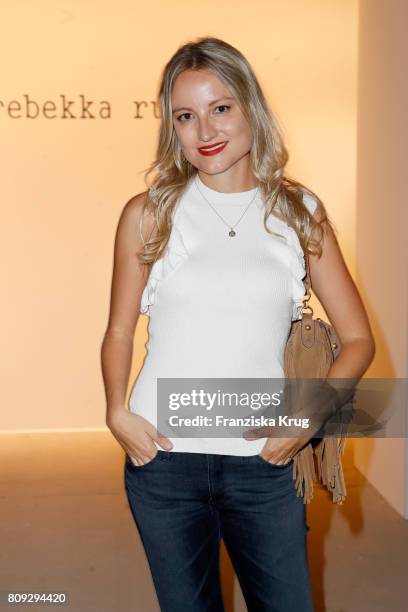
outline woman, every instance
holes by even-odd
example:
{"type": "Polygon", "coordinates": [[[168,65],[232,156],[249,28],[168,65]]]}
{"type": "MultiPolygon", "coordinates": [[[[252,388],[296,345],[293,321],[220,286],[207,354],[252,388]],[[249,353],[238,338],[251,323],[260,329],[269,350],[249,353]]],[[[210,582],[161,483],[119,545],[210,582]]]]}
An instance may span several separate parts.
{"type": "Polygon", "coordinates": [[[181,436],[165,436],[157,426],[157,378],[283,378],[283,354],[291,323],[302,316],[304,253],[308,249],[313,288],[341,338],[342,350],[327,378],[361,378],[374,356],[374,342],[362,301],[346,267],[321,200],[310,191],[283,173],[288,157],[279,129],[249,63],[235,48],[216,38],[206,38],[181,46],[165,67],[160,88],[161,119],[157,156],[147,173],[157,172],[150,188],[125,203],[116,234],[110,317],[101,352],[107,400],[107,425],[126,453],[125,484],[129,504],[148,559],[162,612],[223,610],[219,570],[219,549],[222,536],[250,611],[306,612],[313,609],[307,560],[305,504],[295,494],[290,462],[309,437],[267,438],[181,436]],[[134,331],[140,312],[149,315],[147,355],[130,397],[130,412],[125,405],[134,331]]]}

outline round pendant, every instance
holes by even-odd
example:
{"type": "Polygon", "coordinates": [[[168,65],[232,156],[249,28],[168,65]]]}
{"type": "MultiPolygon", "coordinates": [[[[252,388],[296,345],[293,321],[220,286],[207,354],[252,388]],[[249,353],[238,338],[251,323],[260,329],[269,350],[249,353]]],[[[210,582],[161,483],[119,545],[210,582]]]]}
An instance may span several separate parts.
{"type": "Polygon", "coordinates": [[[233,237],[237,234],[236,233],[232,228],[229,233],[230,238],[231,237],[233,237]]]}

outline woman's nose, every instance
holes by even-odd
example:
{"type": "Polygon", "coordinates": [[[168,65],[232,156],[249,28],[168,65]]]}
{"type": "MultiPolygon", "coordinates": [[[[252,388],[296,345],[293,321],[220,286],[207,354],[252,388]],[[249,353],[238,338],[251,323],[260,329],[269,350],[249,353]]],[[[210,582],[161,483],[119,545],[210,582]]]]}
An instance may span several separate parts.
{"type": "Polygon", "coordinates": [[[201,120],[199,123],[199,128],[198,133],[199,139],[205,143],[210,142],[215,136],[216,135],[216,131],[209,120],[205,119],[206,120],[201,120]]]}

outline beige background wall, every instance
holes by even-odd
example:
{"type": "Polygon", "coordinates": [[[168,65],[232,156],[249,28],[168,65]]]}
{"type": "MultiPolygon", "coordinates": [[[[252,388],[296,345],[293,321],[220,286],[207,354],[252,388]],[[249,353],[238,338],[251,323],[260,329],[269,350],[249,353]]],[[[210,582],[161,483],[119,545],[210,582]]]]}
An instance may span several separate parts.
{"type": "MultiPolygon", "coordinates": [[[[356,208],[356,280],[367,304],[377,343],[377,356],[369,371],[371,377],[407,378],[408,342],[408,301],[407,280],[408,247],[407,237],[408,217],[406,199],[406,144],[408,137],[406,114],[408,106],[408,89],[406,75],[406,59],[408,55],[408,43],[406,37],[406,24],[408,20],[408,3],[403,0],[363,0],[360,6],[358,104],[358,142],[356,208]]],[[[360,440],[354,444],[356,465],[399,512],[408,519],[408,467],[406,438],[360,440]]]]}

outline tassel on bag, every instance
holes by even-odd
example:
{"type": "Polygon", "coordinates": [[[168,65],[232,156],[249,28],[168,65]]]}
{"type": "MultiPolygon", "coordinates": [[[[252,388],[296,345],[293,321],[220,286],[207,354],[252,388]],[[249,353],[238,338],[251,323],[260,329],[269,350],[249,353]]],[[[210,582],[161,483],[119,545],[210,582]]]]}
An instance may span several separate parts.
{"type": "MultiPolygon", "coordinates": [[[[305,254],[306,272],[305,282],[306,293],[303,302],[303,311],[311,310],[303,313],[302,319],[293,322],[287,341],[284,358],[285,366],[285,377],[290,378],[326,378],[329,370],[341,349],[341,343],[332,325],[319,318],[313,319],[313,310],[307,303],[311,296],[310,292],[311,286],[307,254],[305,254]]],[[[316,479],[314,456],[317,461],[317,477],[332,495],[332,501],[339,505],[343,503],[347,493],[341,459],[345,446],[346,439],[342,431],[339,437],[331,435],[320,438],[312,438],[307,445],[295,454],[293,458],[293,475],[297,496],[303,496],[303,503],[309,503],[313,498],[313,484],[316,479]]]]}

